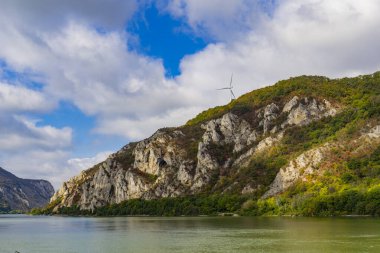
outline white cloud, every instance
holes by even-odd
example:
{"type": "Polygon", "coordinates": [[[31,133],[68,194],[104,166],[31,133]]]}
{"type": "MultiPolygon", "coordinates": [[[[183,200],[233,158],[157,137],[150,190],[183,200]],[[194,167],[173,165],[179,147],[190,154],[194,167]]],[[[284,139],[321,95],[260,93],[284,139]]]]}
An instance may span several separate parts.
{"type": "Polygon", "coordinates": [[[112,28],[121,28],[129,20],[136,10],[137,6],[136,0],[94,0],[90,1],[86,0],[79,1],[75,0],[67,0],[63,1],[59,0],[35,0],[31,1],[17,0],[2,0],[0,13],[5,14],[0,16],[0,20],[11,26],[16,24],[26,32],[34,31],[30,27],[34,27],[38,30],[54,30],[70,20],[77,20],[86,22],[97,27],[112,28]]]}
{"type": "Polygon", "coordinates": [[[6,152],[5,154],[2,149],[1,156],[1,167],[12,172],[17,176],[22,178],[39,179],[46,179],[50,181],[54,178],[60,178],[60,180],[65,179],[61,177],[65,164],[65,161],[67,161],[69,153],[61,150],[45,150],[37,148],[33,149],[24,149],[23,151],[15,152],[6,152]]]}
{"type": "Polygon", "coordinates": [[[68,178],[62,176],[63,165],[68,158],[72,139],[72,131],[69,127],[57,128],[48,125],[42,126],[37,125],[38,121],[28,119],[22,116],[16,116],[4,114],[0,116],[0,166],[5,169],[9,170],[17,176],[25,178],[56,180],[53,183],[57,186],[57,177],[61,181],[68,178]]]}
{"type": "Polygon", "coordinates": [[[112,151],[101,152],[93,157],[77,158],[71,158],[73,155],[71,151],[72,146],[72,129],[68,127],[60,128],[56,128],[49,125],[38,126],[38,120],[32,120],[22,116],[2,115],[0,118],[0,167],[10,171],[20,178],[42,179],[46,179],[50,181],[57,190],[60,187],[62,182],[77,174],[82,170],[87,168],[105,159],[112,151]]]}
{"type": "MultiPolygon", "coordinates": [[[[164,79],[164,70],[161,61],[147,58],[128,51],[126,44],[126,34],[115,32],[104,34],[95,31],[89,27],[76,23],[71,23],[58,33],[45,35],[44,40],[50,51],[54,61],[59,66],[59,70],[54,67],[49,72],[50,65],[40,67],[49,73],[47,91],[58,97],[73,100],[76,105],[86,113],[96,115],[129,114],[139,114],[137,109],[127,104],[139,105],[132,102],[155,95],[153,93],[161,87],[167,87],[171,85],[164,79]]],[[[157,99],[151,98],[150,102],[154,103],[157,99]]]]}
{"type": "Polygon", "coordinates": [[[126,137],[133,140],[141,140],[147,138],[149,134],[154,133],[159,127],[172,126],[176,126],[180,123],[184,123],[189,119],[189,115],[195,115],[201,111],[201,107],[194,107],[174,109],[169,111],[165,114],[160,114],[156,116],[145,117],[145,118],[130,119],[122,117],[120,118],[106,119],[100,122],[98,127],[94,130],[101,133],[110,134],[117,133],[126,137]]]}
{"type": "Polygon", "coordinates": [[[38,126],[36,125],[38,121],[31,120],[21,116],[12,116],[4,115],[0,117],[0,150],[4,151],[19,152],[23,152],[27,149],[35,149],[54,150],[67,148],[71,145],[72,135],[72,129],[68,127],[60,128],[56,128],[48,125],[46,126],[38,126]]]}
{"type": "Polygon", "coordinates": [[[6,157],[2,157],[2,162],[1,167],[7,170],[9,170],[17,176],[22,178],[41,179],[46,179],[51,182],[56,190],[60,188],[62,184],[62,182],[67,180],[73,176],[78,174],[83,170],[89,168],[98,163],[105,160],[112,152],[110,151],[100,152],[93,157],[75,158],[70,158],[71,153],[57,150],[40,150],[27,150],[26,152],[12,153],[6,157]]]}
{"type": "Polygon", "coordinates": [[[0,111],[9,111],[16,112],[14,111],[45,112],[51,110],[54,106],[53,101],[48,100],[43,92],[33,90],[20,86],[11,85],[0,81],[0,111]]]}
{"type": "Polygon", "coordinates": [[[267,11],[275,8],[275,1],[268,0],[264,1],[260,0],[236,0],[232,1],[228,0],[210,0],[206,1],[202,0],[169,0],[167,4],[163,9],[178,18],[184,18],[195,33],[204,37],[218,40],[231,41],[238,40],[247,32],[255,28],[262,19],[267,18],[269,14],[267,11]]]}
{"type": "Polygon", "coordinates": [[[105,160],[109,155],[113,153],[112,151],[104,151],[97,154],[93,157],[75,158],[69,159],[67,163],[68,163],[69,167],[75,169],[79,172],[83,170],[87,169],[105,160]]]}

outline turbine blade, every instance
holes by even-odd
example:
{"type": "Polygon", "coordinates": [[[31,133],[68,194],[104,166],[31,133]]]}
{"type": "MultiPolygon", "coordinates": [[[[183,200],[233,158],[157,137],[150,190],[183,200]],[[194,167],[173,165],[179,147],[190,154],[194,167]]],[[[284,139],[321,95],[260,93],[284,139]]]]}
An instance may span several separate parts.
{"type": "Polygon", "coordinates": [[[230,89],[231,95],[235,98],[236,98],[232,90],[233,89],[230,89]]]}
{"type": "Polygon", "coordinates": [[[233,72],[231,75],[230,84],[231,89],[232,88],[232,84],[233,76],[233,72]]]}
{"type": "Polygon", "coordinates": [[[220,88],[216,90],[222,90],[231,89],[228,87],[224,88],[220,88]]]}

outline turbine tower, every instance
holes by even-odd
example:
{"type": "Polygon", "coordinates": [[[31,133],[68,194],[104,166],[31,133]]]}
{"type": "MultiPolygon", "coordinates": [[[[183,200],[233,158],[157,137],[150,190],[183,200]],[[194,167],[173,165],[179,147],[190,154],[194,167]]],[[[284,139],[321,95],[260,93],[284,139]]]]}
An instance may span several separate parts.
{"type": "Polygon", "coordinates": [[[233,90],[232,82],[233,78],[233,74],[231,74],[230,84],[229,87],[226,87],[218,89],[216,90],[229,90],[230,92],[230,96],[232,102],[235,98],[236,98],[234,94],[232,88],[233,90]]]}

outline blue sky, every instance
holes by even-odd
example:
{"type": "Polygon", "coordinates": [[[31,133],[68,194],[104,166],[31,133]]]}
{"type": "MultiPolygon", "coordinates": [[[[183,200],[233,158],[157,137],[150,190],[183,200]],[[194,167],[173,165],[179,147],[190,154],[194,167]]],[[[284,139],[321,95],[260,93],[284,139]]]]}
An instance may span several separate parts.
{"type": "Polygon", "coordinates": [[[142,54],[162,60],[165,69],[165,73],[168,78],[176,76],[180,74],[179,65],[181,60],[184,56],[193,54],[203,49],[211,38],[204,38],[193,34],[187,24],[181,19],[175,19],[168,13],[158,9],[156,5],[152,4],[137,13],[127,25],[126,30],[136,37],[136,41],[129,44],[130,48],[137,51],[142,54]]]}
{"type": "Polygon", "coordinates": [[[100,161],[130,141],[146,138],[160,127],[181,125],[202,110],[229,102],[229,93],[214,91],[228,84],[231,73],[234,73],[234,93],[238,95],[292,76],[305,74],[338,77],[371,73],[380,69],[380,16],[380,4],[370,0],[357,1],[301,0],[268,1],[258,0],[170,0],[144,1],[126,0],[92,1],[90,6],[86,1],[1,0],[0,27],[0,166],[21,177],[49,179],[56,188],[65,180],[100,161]]]}

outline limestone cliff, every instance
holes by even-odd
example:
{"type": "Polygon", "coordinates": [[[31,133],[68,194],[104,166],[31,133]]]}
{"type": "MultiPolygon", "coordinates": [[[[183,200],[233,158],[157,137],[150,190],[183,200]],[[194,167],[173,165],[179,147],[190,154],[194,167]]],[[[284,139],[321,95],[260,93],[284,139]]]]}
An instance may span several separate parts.
{"type": "MultiPolygon", "coordinates": [[[[117,152],[111,155],[103,162],[87,170],[65,182],[52,198],[47,213],[58,212],[67,207],[75,207],[69,210],[96,210],[100,207],[119,203],[132,199],[141,199],[150,200],[168,197],[203,196],[211,194],[219,196],[246,196],[255,203],[250,208],[248,202],[240,208],[250,210],[262,210],[254,213],[270,213],[274,211],[286,213],[290,210],[300,210],[312,213],[313,208],[305,208],[312,198],[331,196],[336,199],[348,189],[355,188],[360,196],[368,189],[380,189],[380,72],[371,75],[340,79],[329,79],[325,77],[303,76],[281,81],[276,84],[244,95],[225,106],[215,107],[201,113],[182,127],[160,129],[150,137],[139,142],[130,143],[117,152]],[[260,201],[268,201],[260,207],[260,201]]],[[[367,209],[358,213],[372,213],[368,208],[377,209],[369,204],[367,209]]],[[[363,197],[362,205],[369,198],[363,197]]],[[[351,208],[348,212],[355,213],[351,208]]]]}
{"type": "Polygon", "coordinates": [[[276,195],[283,192],[292,186],[296,184],[298,180],[305,181],[309,181],[311,176],[312,176],[325,171],[323,169],[328,162],[336,158],[332,155],[335,153],[344,153],[347,147],[351,147],[350,152],[354,154],[356,153],[360,153],[360,150],[367,149],[367,154],[375,147],[379,146],[380,142],[380,125],[376,125],[372,127],[367,126],[358,137],[349,140],[328,142],[323,145],[300,154],[299,156],[292,160],[277,173],[276,177],[269,187],[269,190],[262,196],[265,198],[276,195]]]}
{"type": "MultiPolygon", "coordinates": [[[[145,140],[135,143],[130,143],[117,152],[111,155],[103,162],[86,171],[64,183],[51,199],[56,211],[61,207],[79,206],[83,210],[91,210],[104,205],[116,203],[135,198],[152,199],[166,197],[174,197],[205,192],[237,192],[245,194],[252,193],[263,187],[258,180],[250,180],[249,177],[239,180],[244,174],[241,168],[248,166],[253,158],[259,156],[280,143],[287,129],[304,126],[327,117],[331,117],[342,111],[342,106],[338,103],[319,97],[294,95],[279,101],[274,101],[246,111],[227,110],[224,114],[202,122],[198,124],[188,125],[182,127],[161,129],[145,140]],[[226,183],[226,177],[231,181],[226,183]]],[[[265,170],[261,176],[266,177],[265,170]]]]}

